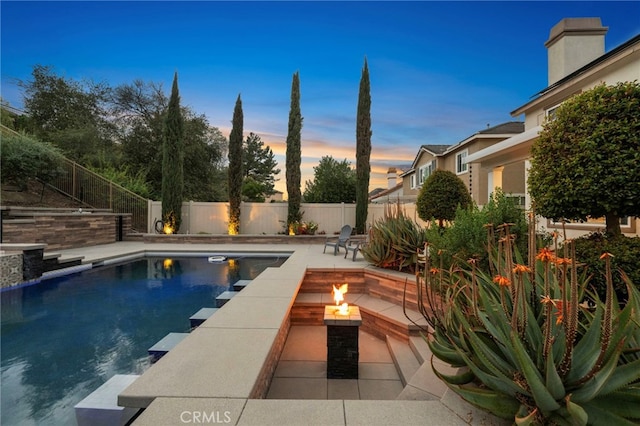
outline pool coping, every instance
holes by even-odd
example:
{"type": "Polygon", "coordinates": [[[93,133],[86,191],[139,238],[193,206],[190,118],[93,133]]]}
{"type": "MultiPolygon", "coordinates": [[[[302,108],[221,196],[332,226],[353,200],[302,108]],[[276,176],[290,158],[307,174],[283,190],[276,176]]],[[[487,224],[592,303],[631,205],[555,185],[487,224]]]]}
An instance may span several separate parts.
{"type": "MultiPolygon", "coordinates": [[[[274,349],[285,341],[289,312],[308,268],[337,269],[362,269],[371,267],[361,259],[354,262],[340,255],[322,254],[318,244],[287,245],[265,247],[264,252],[292,252],[289,258],[280,268],[270,268],[230,301],[119,395],[119,406],[146,407],[133,425],[177,424],[194,422],[194,417],[211,422],[240,425],[297,424],[347,425],[406,424],[439,425],[444,424],[504,424],[499,420],[478,411],[449,390],[440,401],[288,400],[262,400],[268,389],[269,377],[274,349]],[[263,387],[257,384],[261,378],[263,387]]],[[[154,253],[165,249],[161,244],[115,243],[85,251],[85,262],[98,262],[124,255],[154,253]]],[[[200,251],[238,252],[255,250],[255,245],[229,244],[193,244],[187,245],[167,244],[166,251],[174,253],[200,251]]],[[[391,270],[382,273],[397,274],[391,270]]]]}

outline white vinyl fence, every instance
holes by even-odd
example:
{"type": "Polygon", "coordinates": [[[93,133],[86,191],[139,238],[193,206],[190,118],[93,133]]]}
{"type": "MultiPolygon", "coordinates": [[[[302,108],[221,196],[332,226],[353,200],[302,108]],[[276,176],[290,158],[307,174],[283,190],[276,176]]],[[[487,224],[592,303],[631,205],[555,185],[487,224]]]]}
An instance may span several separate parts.
{"type": "MultiPolygon", "coordinates": [[[[228,224],[229,204],[225,202],[212,203],[204,202],[185,202],[182,206],[182,222],[180,233],[189,234],[228,234],[228,224]]],[[[284,233],[288,210],[287,203],[256,203],[242,202],[241,207],[240,234],[257,234],[272,235],[284,233]]],[[[323,232],[330,235],[338,232],[345,223],[355,227],[355,204],[337,204],[301,203],[302,220],[306,222],[312,221],[318,224],[317,234],[323,232]]],[[[148,233],[155,233],[154,226],[156,221],[161,219],[161,201],[150,201],[148,210],[149,214],[149,222],[148,233]]],[[[386,204],[369,204],[367,223],[372,224],[378,219],[384,216],[386,204]]],[[[402,204],[406,214],[422,226],[427,225],[417,216],[415,203],[402,204]]]]}

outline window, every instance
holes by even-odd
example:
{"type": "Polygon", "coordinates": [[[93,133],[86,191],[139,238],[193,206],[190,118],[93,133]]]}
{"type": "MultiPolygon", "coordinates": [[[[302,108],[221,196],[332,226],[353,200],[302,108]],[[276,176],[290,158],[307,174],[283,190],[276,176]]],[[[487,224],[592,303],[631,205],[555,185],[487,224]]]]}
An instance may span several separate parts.
{"type": "Polygon", "coordinates": [[[416,175],[415,173],[410,176],[410,184],[412,189],[416,187],[416,175]]]}
{"type": "Polygon", "coordinates": [[[456,174],[462,174],[467,172],[468,170],[468,165],[466,162],[466,158],[468,154],[468,150],[465,149],[456,155],[456,174]]]}
{"type": "Polygon", "coordinates": [[[545,115],[546,121],[551,121],[555,120],[556,114],[556,112],[558,108],[561,104],[558,104],[545,110],[545,115]]]}
{"type": "Polygon", "coordinates": [[[432,174],[435,169],[436,165],[436,160],[434,159],[429,163],[419,168],[419,185],[422,185],[427,178],[432,174]]]}

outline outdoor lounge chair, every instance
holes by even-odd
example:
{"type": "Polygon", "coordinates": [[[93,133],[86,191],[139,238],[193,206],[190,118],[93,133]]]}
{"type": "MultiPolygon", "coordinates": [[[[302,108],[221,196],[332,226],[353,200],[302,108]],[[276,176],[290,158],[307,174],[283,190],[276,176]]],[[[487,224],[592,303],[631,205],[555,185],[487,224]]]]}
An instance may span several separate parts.
{"type": "Polygon", "coordinates": [[[325,253],[327,246],[333,247],[334,251],[334,256],[340,251],[339,248],[342,247],[347,251],[347,244],[351,235],[352,231],[352,227],[349,225],[344,225],[341,229],[339,236],[335,237],[327,237],[324,247],[323,253],[325,253]]]}
{"type": "Polygon", "coordinates": [[[368,237],[364,238],[360,237],[361,238],[353,238],[349,240],[345,248],[346,250],[344,258],[346,259],[350,251],[354,252],[353,253],[352,261],[355,261],[357,254],[360,250],[368,241],[368,237]]]}

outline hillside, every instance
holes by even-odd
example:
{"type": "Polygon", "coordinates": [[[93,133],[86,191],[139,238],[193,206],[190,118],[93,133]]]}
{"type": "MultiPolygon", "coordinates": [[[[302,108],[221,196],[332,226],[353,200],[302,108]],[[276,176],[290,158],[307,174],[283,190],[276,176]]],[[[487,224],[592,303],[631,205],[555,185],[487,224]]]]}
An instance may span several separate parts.
{"type": "Polygon", "coordinates": [[[31,180],[26,191],[19,191],[17,187],[3,184],[0,196],[0,205],[5,206],[41,207],[60,208],[78,208],[83,206],[82,203],[77,202],[47,187],[43,189],[43,185],[35,180],[31,180]]]}

